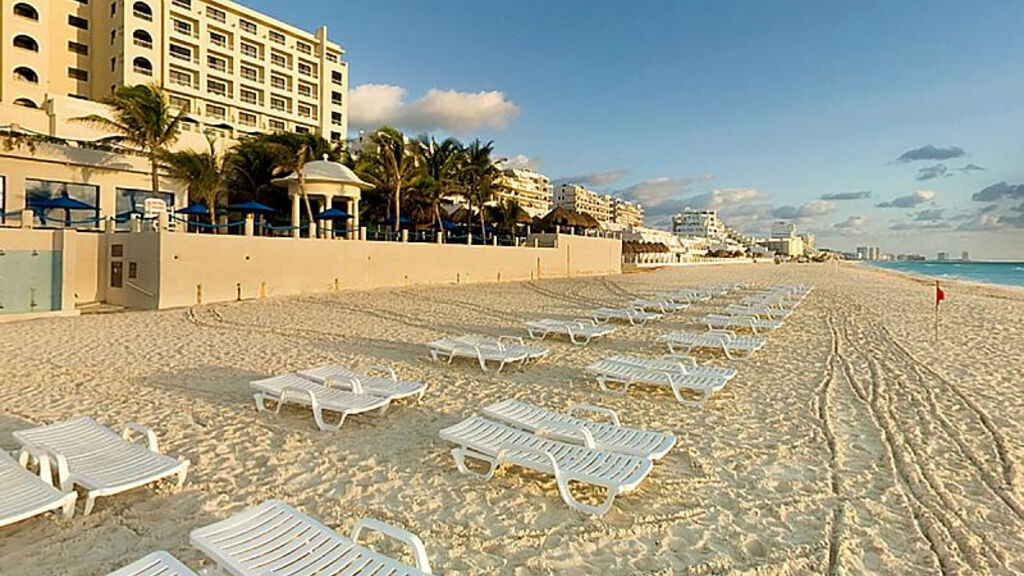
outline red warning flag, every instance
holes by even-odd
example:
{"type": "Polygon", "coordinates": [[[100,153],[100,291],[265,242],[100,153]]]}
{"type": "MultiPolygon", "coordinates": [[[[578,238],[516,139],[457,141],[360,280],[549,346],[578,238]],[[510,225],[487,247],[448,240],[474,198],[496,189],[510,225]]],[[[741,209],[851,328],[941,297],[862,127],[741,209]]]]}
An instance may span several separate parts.
{"type": "Polygon", "coordinates": [[[936,287],[935,301],[937,307],[941,301],[945,300],[945,292],[941,288],[938,281],[936,281],[935,289],[936,287]]]}

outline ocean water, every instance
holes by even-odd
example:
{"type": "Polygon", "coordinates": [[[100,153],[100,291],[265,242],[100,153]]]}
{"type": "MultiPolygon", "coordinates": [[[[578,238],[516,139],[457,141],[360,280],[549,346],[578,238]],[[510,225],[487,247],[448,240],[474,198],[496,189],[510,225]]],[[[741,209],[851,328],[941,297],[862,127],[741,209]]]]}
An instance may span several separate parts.
{"type": "Polygon", "coordinates": [[[883,268],[923,275],[940,279],[953,279],[993,284],[1016,286],[1024,286],[1024,262],[974,262],[946,261],[917,261],[915,262],[874,262],[870,264],[883,268]]]}

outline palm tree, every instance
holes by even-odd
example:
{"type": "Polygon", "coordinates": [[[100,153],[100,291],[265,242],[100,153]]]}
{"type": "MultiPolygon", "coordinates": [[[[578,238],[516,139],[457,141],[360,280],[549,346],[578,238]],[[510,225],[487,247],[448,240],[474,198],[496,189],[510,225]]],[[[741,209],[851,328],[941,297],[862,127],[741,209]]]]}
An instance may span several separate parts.
{"type": "Polygon", "coordinates": [[[336,159],[338,155],[338,150],[320,136],[309,134],[283,133],[266,134],[265,139],[270,146],[276,145],[283,147],[287,152],[277,170],[283,173],[292,172],[296,174],[297,184],[304,203],[308,220],[312,227],[314,216],[309,198],[305,186],[305,179],[304,168],[307,162],[320,158],[331,160],[336,159]]]}
{"type": "Polygon", "coordinates": [[[493,198],[493,183],[499,173],[491,156],[493,149],[493,140],[485,144],[477,139],[464,148],[464,163],[459,171],[459,179],[462,183],[471,214],[474,201],[478,206],[479,217],[482,237],[486,240],[486,231],[484,211],[484,205],[493,198]]]}
{"type": "Polygon", "coordinates": [[[464,159],[462,143],[454,138],[448,138],[439,143],[431,137],[423,135],[418,138],[421,157],[423,161],[420,172],[413,184],[420,201],[429,207],[432,221],[441,229],[442,223],[440,206],[443,199],[452,193],[457,187],[457,180],[460,167],[464,159]]]}
{"type": "Polygon", "coordinates": [[[104,140],[126,144],[137,149],[149,158],[151,165],[151,187],[154,194],[159,192],[159,176],[160,158],[167,153],[171,145],[177,140],[185,111],[173,111],[162,88],[156,85],[120,86],[113,94],[101,101],[111,108],[111,118],[95,114],[73,119],[92,124],[113,134],[104,140]]]}
{"type": "Polygon", "coordinates": [[[209,151],[198,152],[190,150],[162,153],[159,159],[160,163],[171,177],[185,184],[190,201],[204,203],[209,210],[210,224],[216,224],[216,207],[219,200],[226,195],[225,177],[228,170],[225,156],[217,153],[214,139],[208,135],[209,151]]]}
{"type": "Polygon", "coordinates": [[[419,146],[417,142],[407,142],[401,132],[391,127],[382,127],[369,136],[369,147],[360,155],[356,169],[358,174],[379,189],[392,195],[393,206],[394,232],[399,233],[401,220],[401,193],[404,186],[414,180],[419,163],[419,146]]]}

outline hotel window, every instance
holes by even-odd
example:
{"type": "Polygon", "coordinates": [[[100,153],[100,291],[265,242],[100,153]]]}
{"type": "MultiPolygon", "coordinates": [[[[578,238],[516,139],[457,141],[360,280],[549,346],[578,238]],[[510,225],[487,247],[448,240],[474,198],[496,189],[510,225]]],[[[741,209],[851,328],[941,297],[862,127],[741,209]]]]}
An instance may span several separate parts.
{"type": "Polygon", "coordinates": [[[339,132],[332,131],[330,134],[330,140],[333,141],[340,141],[342,138],[341,133],[339,132]]]}
{"type": "Polygon", "coordinates": [[[112,30],[110,34],[110,45],[114,45],[116,41],[117,30],[112,30]]]}
{"type": "Polygon", "coordinates": [[[136,17],[146,21],[152,21],[153,14],[151,9],[148,4],[141,2],[135,2],[133,6],[133,15],[136,17]]]}
{"type": "Polygon", "coordinates": [[[288,89],[287,81],[284,77],[274,74],[271,77],[271,84],[273,88],[284,90],[288,89]]]}
{"type": "Polygon", "coordinates": [[[339,60],[339,55],[335,53],[331,52],[328,52],[326,56],[327,61],[334,63],[337,63],[339,60]]]}
{"type": "Polygon", "coordinates": [[[281,45],[285,45],[286,39],[284,35],[278,32],[272,30],[268,32],[268,37],[272,43],[281,45]]]}
{"type": "Polygon", "coordinates": [[[25,67],[19,67],[14,69],[14,75],[17,80],[35,84],[38,84],[38,74],[32,69],[25,67]]]}
{"type": "Polygon", "coordinates": [[[193,28],[191,23],[182,20],[174,19],[173,22],[173,27],[174,31],[187,36],[192,36],[192,32],[193,28]]]}
{"type": "Polygon", "coordinates": [[[331,100],[332,104],[341,106],[343,103],[343,98],[342,93],[336,91],[332,91],[331,96],[331,100]]]}
{"type": "Polygon", "coordinates": [[[79,68],[69,67],[67,71],[69,78],[80,81],[88,81],[88,72],[79,68]]]}
{"type": "MultiPolygon", "coordinates": [[[[175,205],[175,195],[167,192],[158,192],[154,194],[151,190],[115,188],[115,213],[119,215],[127,215],[133,212],[140,213],[144,211],[145,201],[151,198],[156,198],[164,201],[170,211],[175,205]]],[[[126,219],[122,222],[118,222],[117,229],[124,230],[130,228],[130,222],[126,219]]],[[[123,257],[123,252],[119,254],[114,253],[113,248],[120,245],[112,245],[111,257],[123,257]]]]}
{"type": "Polygon", "coordinates": [[[169,70],[169,78],[171,83],[177,84],[183,86],[190,87],[194,87],[193,75],[192,73],[174,69],[173,68],[169,70]]]}
{"type": "Polygon", "coordinates": [[[206,15],[212,20],[222,23],[226,22],[226,16],[225,12],[216,8],[208,6],[206,10],[206,15]]]}
{"type": "Polygon", "coordinates": [[[337,71],[332,71],[331,78],[333,84],[339,85],[343,85],[343,76],[341,72],[337,71]]]}
{"type": "Polygon", "coordinates": [[[331,112],[331,121],[333,125],[342,125],[342,114],[338,112],[331,112]]]}
{"type": "Polygon", "coordinates": [[[244,32],[251,34],[257,34],[257,25],[250,21],[243,19],[239,19],[239,28],[244,32]]]}
{"type": "Polygon", "coordinates": [[[298,83],[298,91],[301,96],[312,98],[314,90],[313,86],[302,82],[298,83]]]}
{"type": "Polygon", "coordinates": [[[298,64],[298,69],[299,73],[305,76],[316,78],[315,66],[305,62],[300,61],[298,64]]]}
{"type": "Polygon", "coordinates": [[[228,67],[227,60],[218,56],[208,55],[208,66],[213,69],[222,72],[226,72],[228,67]]]}
{"type": "Polygon", "coordinates": [[[226,35],[217,32],[211,31],[209,35],[210,42],[216,46],[223,47],[228,47],[228,39],[226,35]]]}
{"type": "MultiPolygon", "coordinates": [[[[113,56],[110,60],[110,68],[111,72],[115,72],[117,68],[117,58],[113,56]]],[[[111,91],[112,94],[115,90],[115,87],[112,86],[111,91]]]]}
{"type": "Polygon", "coordinates": [[[296,125],[295,130],[296,133],[301,134],[308,134],[310,133],[310,129],[306,126],[296,125]]]}
{"type": "Polygon", "coordinates": [[[255,59],[260,59],[258,46],[244,42],[241,42],[241,50],[242,54],[248,57],[255,59]]]}
{"type": "Polygon", "coordinates": [[[222,120],[226,119],[226,108],[222,106],[210,104],[206,104],[206,115],[209,117],[222,120]]]}
{"type": "Polygon", "coordinates": [[[5,186],[6,180],[5,176],[0,176],[0,223],[6,223],[6,206],[5,202],[6,190],[5,186]]]}
{"type": "Polygon", "coordinates": [[[169,44],[168,50],[171,57],[188,62],[192,62],[192,50],[187,47],[175,44],[169,44]]]}
{"type": "Polygon", "coordinates": [[[213,79],[209,79],[207,85],[207,91],[214,94],[222,96],[227,96],[228,94],[229,87],[227,83],[222,81],[213,79]]]}
{"type": "Polygon", "coordinates": [[[148,49],[152,48],[152,39],[151,35],[147,32],[143,30],[137,30],[133,32],[133,44],[140,47],[148,49]]]}
{"type": "Polygon", "coordinates": [[[110,5],[110,16],[113,17],[116,15],[117,11],[117,3],[113,1],[110,5]]]}
{"type": "Polygon", "coordinates": [[[286,129],[286,124],[282,121],[274,119],[268,119],[268,125],[271,130],[275,130],[282,131],[286,129]]]}
{"type": "Polygon", "coordinates": [[[303,117],[311,118],[313,117],[312,108],[305,104],[300,103],[297,108],[298,110],[298,114],[303,117]]]}
{"type": "Polygon", "coordinates": [[[98,224],[94,222],[81,222],[85,220],[99,219],[99,187],[93,185],[31,179],[25,179],[25,192],[26,206],[30,207],[44,205],[46,200],[55,199],[64,197],[80,201],[94,208],[90,209],[73,209],[66,212],[62,210],[35,210],[34,222],[38,225],[65,226],[65,218],[72,222],[80,222],[78,226],[95,228],[98,224]]]}
{"type": "Polygon", "coordinates": [[[290,112],[288,102],[287,100],[276,96],[272,96],[270,100],[271,105],[271,109],[278,111],[286,112],[290,112]]]}
{"type": "Polygon", "coordinates": [[[191,10],[191,0],[172,0],[172,5],[182,8],[186,10],[191,10]]]}
{"type": "Polygon", "coordinates": [[[258,93],[254,90],[249,89],[245,88],[240,88],[240,99],[245,103],[254,105],[258,105],[259,101],[258,93]]]}
{"type": "Polygon", "coordinates": [[[271,63],[275,66],[282,68],[290,68],[288,58],[284,55],[275,51],[271,53],[271,63]]]}
{"type": "Polygon", "coordinates": [[[84,30],[88,30],[89,26],[88,20],[80,17],[69,15],[68,18],[68,24],[76,28],[84,30]]]}
{"type": "Polygon", "coordinates": [[[37,10],[30,5],[23,3],[14,4],[13,11],[15,15],[34,21],[39,21],[39,16],[37,10]]]}
{"type": "Polygon", "coordinates": [[[26,35],[16,35],[13,40],[13,46],[30,51],[35,52],[39,52],[39,45],[34,39],[26,35]]]}
{"type": "Polygon", "coordinates": [[[239,112],[238,119],[240,124],[250,127],[255,127],[257,122],[257,118],[255,114],[250,113],[246,112],[239,112]]]}
{"type": "Polygon", "coordinates": [[[307,54],[311,54],[312,50],[311,46],[305,42],[297,41],[296,44],[296,49],[300,52],[307,54]]]}
{"type": "Polygon", "coordinates": [[[191,101],[187,99],[178,96],[170,95],[169,100],[170,105],[177,108],[181,111],[187,113],[191,112],[191,101]]]}
{"type": "Polygon", "coordinates": [[[242,77],[253,82],[259,82],[259,71],[253,68],[246,66],[242,66],[242,77]]]}
{"type": "Polygon", "coordinates": [[[152,76],[152,65],[148,59],[141,57],[136,57],[133,61],[133,70],[135,73],[147,76],[152,76]]]}

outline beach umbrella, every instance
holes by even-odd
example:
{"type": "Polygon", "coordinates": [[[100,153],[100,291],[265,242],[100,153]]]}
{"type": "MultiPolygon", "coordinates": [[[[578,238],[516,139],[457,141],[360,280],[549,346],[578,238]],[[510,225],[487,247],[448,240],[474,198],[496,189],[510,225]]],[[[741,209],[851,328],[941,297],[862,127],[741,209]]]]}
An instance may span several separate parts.
{"type": "Polygon", "coordinates": [[[29,202],[29,206],[33,208],[50,209],[79,210],[96,210],[96,207],[90,205],[84,202],[64,196],[50,198],[34,199],[29,202]]]}
{"type": "Polygon", "coordinates": [[[186,207],[179,209],[175,211],[176,214],[185,215],[197,215],[197,216],[209,214],[209,210],[205,205],[199,204],[193,204],[186,207]]]}
{"type": "MultiPolygon", "coordinates": [[[[448,220],[441,220],[441,229],[448,231],[456,229],[458,225],[455,223],[448,220]]],[[[436,222],[432,224],[432,227],[437,228],[437,224],[436,222]]]]}
{"type": "Polygon", "coordinates": [[[577,225],[575,216],[560,205],[551,211],[540,220],[543,226],[548,228],[556,226],[575,226],[577,225]]]}
{"type": "MultiPolygon", "coordinates": [[[[412,223],[412,220],[402,216],[399,220],[400,225],[407,225],[412,223]]],[[[382,224],[390,226],[394,225],[395,221],[393,217],[383,220],[382,224]]]]}
{"type": "Polygon", "coordinates": [[[574,214],[576,222],[575,225],[581,228],[595,229],[601,227],[600,223],[592,216],[586,213],[576,213],[574,214]]]}
{"type": "Polygon", "coordinates": [[[319,220],[335,220],[350,219],[354,217],[349,213],[336,208],[331,208],[314,215],[314,219],[319,220]]]}
{"type": "Polygon", "coordinates": [[[276,211],[270,207],[255,201],[249,201],[242,203],[229,205],[227,208],[228,211],[233,212],[259,214],[268,214],[276,211]]]}

